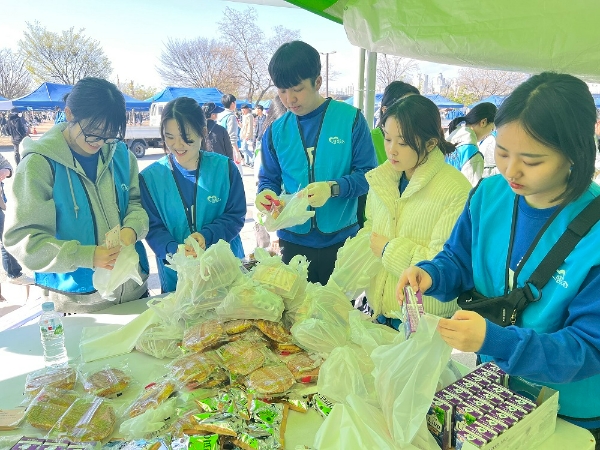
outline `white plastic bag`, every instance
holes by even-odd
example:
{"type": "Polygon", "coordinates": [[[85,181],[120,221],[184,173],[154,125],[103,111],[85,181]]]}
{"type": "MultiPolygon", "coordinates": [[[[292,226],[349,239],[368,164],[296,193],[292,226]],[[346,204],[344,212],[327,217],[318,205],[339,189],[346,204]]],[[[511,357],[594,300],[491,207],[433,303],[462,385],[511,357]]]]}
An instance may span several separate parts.
{"type": "Polygon", "coordinates": [[[307,284],[308,270],[308,262],[305,256],[301,255],[297,255],[292,258],[288,264],[284,264],[280,256],[271,256],[264,248],[256,248],[254,254],[258,263],[253,269],[251,273],[253,279],[264,285],[268,289],[284,298],[293,299],[299,291],[304,290],[307,284]]]}
{"type": "Polygon", "coordinates": [[[135,439],[155,437],[161,430],[165,429],[167,424],[176,416],[176,398],[172,398],[159,405],[155,409],[151,408],[140,415],[126,420],[120,425],[119,434],[126,439],[135,439]]]}
{"type": "Polygon", "coordinates": [[[140,352],[148,354],[158,359],[171,358],[176,358],[182,354],[180,346],[184,332],[183,327],[175,325],[150,325],[142,334],[136,342],[135,349],[140,352]]]}
{"type": "Polygon", "coordinates": [[[378,347],[370,354],[375,366],[373,374],[382,412],[394,441],[401,447],[409,445],[417,435],[433,399],[441,372],[447,365],[451,352],[451,347],[443,341],[436,328],[440,318],[432,315],[423,315],[420,320],[417,330],[407,341],[400,332],[397,339],[393,344],[378,347]]]}
{"type": "Polygon", "coordinates": [[[277,322],[281,320],[282,315],[284,308],[284,304],[281,297],[271,292],[247,277],[242,283],[231,288],[228,294],[222,302],[215,310],[218,316],[223,319],[262,319],[277,322]]]}
{"type": "Polygon", "coordinates": [[[367,289],[372,278],[378,274],[382,267],[381,258],[376,257],[371,250],[370,245],[370,233],[361,233],[355,237],[347,239],[344,245],[338,252],[333,272],[330,278],[330,282],[334,282],[347,296],[350,299],[354,299],[367,289]]]}
{"type": "Polygon", "coordinates": [[[370,317],[358,310],[354,310],[349,313],[349,320],[351,335],[351,340],[362,347],[365,352],[369,355],[377,348],[382,345],[388,345],[400,339],[398,332],[387,326],[380,324],[371,322],[370,317]]]}
{"type": "Polygon", "coordinates": [[[272,214],[265,214],[264,227],[270,232],[285,228],[291,227],[297,225],[303,224],[315,215],[315,211],[309,210],[309,205],[307,191],[304,189],[293,195],[286,194],[280,195],[279,199],[284,202],[284,206],[275,219],[272,214]]]}
{"type": "Polygon", "coordinates": [[[111,300],[115,300],[114,292],[117,288],[129,280],[133,280],[140,286],[143,282],[138,270],[139,262],[139,256],[135,249],[134,244],[122,247],[112,270],[100,268],[95,269],[93,276],[93,286],[104,299],[111,300]]]}
{"type": "Polygon", "coordinates": [[[374,364],[366,353],[359,347],[355,345],[336,347],[321,366],[317,385],[319,393],[331,400],[338,403],[344,403],[348,395],[356,395],[373,405],[378,406],[372,372],[374,368],[374,364]]]}

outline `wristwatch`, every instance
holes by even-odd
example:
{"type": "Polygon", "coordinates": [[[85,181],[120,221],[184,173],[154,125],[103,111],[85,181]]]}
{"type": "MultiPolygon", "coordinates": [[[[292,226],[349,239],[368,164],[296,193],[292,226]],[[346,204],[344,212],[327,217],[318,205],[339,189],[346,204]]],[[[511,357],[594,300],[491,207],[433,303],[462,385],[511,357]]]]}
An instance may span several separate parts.
{"type": "Polygon", "coordinates": [[[340,192],[340,187],[338,183],[336,182],[330,182],[331,196],[333,198],[338,197],[340,192]]]}

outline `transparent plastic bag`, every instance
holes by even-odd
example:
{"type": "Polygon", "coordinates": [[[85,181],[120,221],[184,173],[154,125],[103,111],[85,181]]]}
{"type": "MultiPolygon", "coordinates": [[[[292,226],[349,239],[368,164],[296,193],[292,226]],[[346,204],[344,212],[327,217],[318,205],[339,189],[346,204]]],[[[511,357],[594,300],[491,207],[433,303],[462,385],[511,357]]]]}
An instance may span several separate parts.
{"type": "Polygon", "coordinates": [[[65,437],[73,442],[84,442],[101,441],[109,437],[113,432],[117,420],[115,412],[113,408],[106,399],[99,397],[88,396],[86,397],[77,399],[73,403],[61,417],[50,432],[49,436],[65,437]]]}
{"type": "Polygon", "coordinates": [[[133,244],[122,247],[112,270],[98,268],[94,270],[93,279],[93,286],[104,299],[111,300],[115,300],[114,292],[117,288],[129,280],[133,280],[140,286],[143,282],[138,270],[139,262],[139,256],[133,244]]]}
{"type": "Polygon", "coordinates": [[[183,328],[177,325],[151,325],[141,335],[136,343],[135,349],[141,352],[159,359],[171,358],[175,358],[181,355],[181,343],[183,336],[183,328]]]}
{"type": "Polygon", "coordinates": [[[317,284],[308,284],[306,291],[306,298],[302,306],[296,314],[296,323],[291,327],[291,332],[296,342],[302,347],[310,351],[325,353],[329,353],[336,347],[345,345],[350,338],[349,313],[353,309],[349,301],[341,291],[332,286],[321,286],[317,284]]]}
{"type": "Polygon", "coordinates": [[[209,319],[192,326],[185,330],[182,341],[182,346],[187,350],[194,352],[200,352],[212,347],[228,342],[229,338],[220,319],[209,319]]]}
{"type": "Polygon", "coordinates": [[[307,279],[308,275],[308,262],[305,256],[301,255],[296,255],[291,259],[289,264],[283,263],[280,256],[272,256],[264,249],[258,247],[255,251],[255,257],[258,263],[253,269],[251,273],[254,280],[259,282],[273,292],[285,299],[293,299],[299,291],[304,289],[308,283],[307,279]]]}
{"type": "Polygon", "coordinates": [[[369,356],[378,346],[392,344],[398,337],[398,332],[387,326],[372,322],[370,317],[358,310],[354,310],[349,312],[349,322],[352,342],[361,346],[369,356]]]}
{"type": "Polygon", "coordinates": [[[161,381],[150,384],[144,388],[138,397],[130,406],[127,410],[127,415],[131,418],[142,415],[145,412],[151,409],[156,409],[179,390],[179,383],[171,379],[164,379],[161,381]]]}
{"type": "Polygon", "coordinates": [[[344,245],[338,252],[333,272],[330,278],[330,282],[334,282],[346,295],[350,299],[354,299],[367,289],[373,277],[377,275],[382,268],[381,258],[376,257],[371,250],[370,245],[370,239],[371,235],[368,233],[361,233],[355,237],[347,239],[344,245]]]}
{"type": "Polygon", "coordinates": [[[120,364],[118,368],[107,365],[89,364],[80,366],[79,371],[84,390],[91,395],[99,397],[114,398],[120,396],[130,385],[132,378],[129,368],[127,364],[120,364]]]}
{"type": "Polygon", "coordinates": [[[42,430],[51,430],[62,416],[75,401],[82,396],[74,391],[56,388],[51,386],[46,386],[38,392],[27,408],[25,416],[25,421],[33,427],[42,430]]]}
{"type": "Polygon", "coordinates": [[[242,283],[232,288],[221,304],[215,311],[220,318],[225,319],[263,319],[276,322],[280,321],[284,310],[284,304],[281,297],[266,289],[258,283],[246,278],[242,283]]]}
{"type": "Polygon", "coordinates": [[[132,439],[149,438],[154,436],[165,429],[171,421],[168,419],[176,417],[176,399],[172,398],[151,409],[149,409],[136,417],[130,418],[121,423],[119,430],[119,434],[127,439],[132,439]]]}
{"type": "Polygon", "coordinates": [[[45,368],[29,373],[26,378],[24,393],[27,399],[31,400],[45,387],[49,387],[67,390],[74,390],[77,379],[77,370],[71,366],[67,366],[65,367],[51,367],[45,368]]]}
{"type": "Polygon", "coordinates": [[[422,426],[423,420],[432,402],[441,373],[449,361],[451,349],[442,339],[437,331],[438,317],[430,315],[423,315],[420,320],[417,330],[408,340],[404,340],[403,333],[398,333],[398,340],[392,344],[380,346],[370,354],[375,366],[373,373],[381,408],[391,434],[398,445],[407,446],[414,440],[422,426]]]}
{"type": "Polygon", "coordinates": [[[348,395],[354,394],[373,405],[378,407],[377,396],[375,389],[375,382],[371,373],[374,368],[374,364],[364,350],[355,345],[334,348],[321,367],[317,386],[320,394],[324,395],[332,401],[340,403],[344,403],[348,395]]]}
{"type": "Polygon", "coordinates": [[[309,210],[309,206],[308,197],[306,189],[302,189],[297,194],[283,194],[278,197],[284,204],[283,208],[274,210],[273,213],[264,214],[264,227],[270,232],[276,231],[281,229],[303,224],[315,215],[315,211],[309,210]]]}

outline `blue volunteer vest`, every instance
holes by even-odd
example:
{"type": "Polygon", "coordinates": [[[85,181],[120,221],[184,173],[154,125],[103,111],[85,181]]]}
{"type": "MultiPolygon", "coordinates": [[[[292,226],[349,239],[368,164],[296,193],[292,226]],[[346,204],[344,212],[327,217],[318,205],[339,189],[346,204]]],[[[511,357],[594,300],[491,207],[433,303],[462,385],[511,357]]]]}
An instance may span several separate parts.
{"type": "Polygon", "coordinates": [[[477,145],[471,144],[464,144],[456,147],[456,150],[450,154],[445,156],[446,162],[456,168],[460,171],[467,162],[474,156],[479,152],[477,145]]]}
{"type": "MultiPolygon", "coordinates": [[[[46,157],[52,168],[54,176],[53,196],[56,210],[56,238],[60,240],[77,240],[83,245],[101,245],[104,240],[104,236],[98,236],[95,214],[91,207],[86,189],[81,176],[74,171],[46,157]],[[70,177],[73,188],[73,194],[79,208],[76,212],[70,187],[67,172],[70,171],[70,177]]],[[[36,284],[54,291],[77,294],[90,294],[95,292],[92,279],[94,270],[89,268],[79,268],[73,272],[65,273],[42,273],[37,271],[34,275],[36,284]]],[[[119,142],[114,153],[111,167],[113,174],[121,224],[126,216],[129,200],[130,165],[129,151],[124,143],[119,142]]],[[[149,267],[144,245],[139,241],[134,245],[139,256],[141,269],[145,274],[149,273],[149,267]]]]}
{"type": "MultiPolygon", "coordinates": [[[[505,291],[506,265],[510,243],[512,216],[515,195],[502,177],[498,175],[483,180],[472,196],[469,206],[473,223],[478,225],[472,227],[472,262],[475,288],[483,295],[490,297],[503,295],[505,291]]],[[[570,302],[577,294],[585,278],[592,267],[600,264],[600,255],[596,243],[600,241],[600,224],[596,224],[569,255],[553,277],[542,290],[542,298],[527,307],[517,320],[517,326],[532,329],[539,333],[552,333],[564,328],[570,302]]],[[[600,192],[600,187],[593,182],[584,194],[564,208],[545,231],[517,278],[517,286],[521,287],[560,237],[568,225],[600,192]]],[[[559,392],[560,415],[568,419],[588,419],[600,417],[600,402],[592,399],[600,399],[600,375],[576,382],[564,384],[546,384],[559,392]]],[[[560,358],[560,354],[549,356],[560,358]]]]}
{"type": "MultiPolygon", "coordinates": [[[[229,159],[222,155],[210,152],[201,152],[200,169],[197,185],[195,212],[197,230],[191,230],[172,170],[168,155],[162,158],[142,171],[142,176],[163,223],[177,242],[181,243],[195,231],[199,231],[204,225],[212,222],[224,213],[229,196],[230,187],[229,176],[229,159]]],[[[165,260],[157,258],[157,266],[163,292],[170,292],[175,290],[177,282],[177,273],[165,265],[165,260]]],[[[229,243],[232,251],[237,258],[244,258],[244,253],[241,238],[238,233],[229,243]]]]}
{"type": "MultiPolygon", "coordinates": [[[[312,165],[304,141],[297,116],[289,111],[271,125],[271,129],[273,145],[281,168],[283,184],[285,192],[293,194],[304,188],[312,182],[331,181],[350,174],[352,169],[352,130],[357,112],[355,108],[342,102],[331,100],[324,113],[320,130],[317,139],[312,165]]],[[[325,234],[331,234],[355,225],[357,221],[357,198],[348,199],[330,198],[321,208],[315,208],[316,213],[314,218],[302,224],[285,229],[297,234],[307,234],[314,228],[325,234]]]]}

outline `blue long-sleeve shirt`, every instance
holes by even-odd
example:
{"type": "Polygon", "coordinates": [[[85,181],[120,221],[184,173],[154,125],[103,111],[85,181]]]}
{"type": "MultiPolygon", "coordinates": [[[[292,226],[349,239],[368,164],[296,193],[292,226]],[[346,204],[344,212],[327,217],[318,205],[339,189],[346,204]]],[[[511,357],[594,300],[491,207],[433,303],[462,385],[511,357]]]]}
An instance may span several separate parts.
{"type": "MultiPolygon", "coordinates": [[[[533,381],[552,383],[567,383],[581,380],[600,373],[600,295],[600,267],[596,266],[589,271],[577,294],[571,301],[563,328],[557,332],[540,334],[533,330],[516,326],[502,327],[486,320],[486,333],[483,345],[478,353],[491,356],[498,365],[509,374],[525,377],[533,381]]],[[[474,287],[471,250],[472,238],[472,222],[469,208],[467,204],[443,249],[432,261],[424,261],[416,265],[427,271],[432,279],[432,287],[425,293],[443,301],[450,301],[461,293],[474,287]]],[[[524,199],[520,197],[510,268],[514,270],[540,229],[556,208],[539,210],[528,206],[524,199]]]]}
{"type": "MultiPolygon", "coordinates": [[[[239,234],[244,225],[246,212],[246,203],[245,192],[241,176],[235,164],[230,159],[229,164],[229,175],[230,189],[224,213],[213,221],[202,225],[198,232],[204,237],[207,248],[221,239],[229,242],[239,234]]],[[[142,204],[149,217],[149,230],[146,240],[158,258],[165,259],[167,254],[174,254],[177,250],[178,243],[164,224],[145,184],[141,178],[140,187],[142,204]]],[[[192,204],[196,187],[195,178],[197,170],[187,170],[177,163],[176,158],[171,158],[177,183],[181,188],[183,199],[187,207],[192,204]]]]}
{"type": "MultiPolygon", "coordinates": [[[[356,198],[367,193],[369,188],[364,174],[377,166],[377,162],[369,128],[363,115],[358,113],[352,127],[352,162],[350,174],[334,180],[316,180],[320,181],[336,181],[340,187],[339,198],[356,198]]],[[[262,151],[262,158],[259,176],[258,192],[269,189],[280,195],[282,188],[282,172],[271,138],[271,132],[270,128],[265,131],[262,140],[262,148],[269,151],[262,151]]],[[[324,248],[343,241],[358,232],[358,224],[333,234],[325,235],[314,229],[307,234],[300,237],[285,230],[278,230],[278,236],[282,239],[297,244],[317,248],[324,248]]],[[[325,111],[330,100],[327,100],[315,110],[303,116],[298,117],[305,143],[307,147],[316,147],[320,128],[325,111]]]]}

